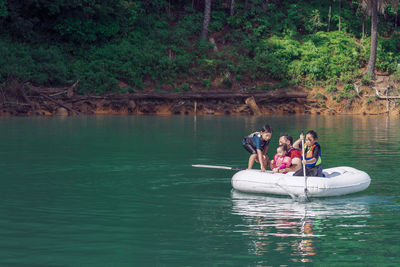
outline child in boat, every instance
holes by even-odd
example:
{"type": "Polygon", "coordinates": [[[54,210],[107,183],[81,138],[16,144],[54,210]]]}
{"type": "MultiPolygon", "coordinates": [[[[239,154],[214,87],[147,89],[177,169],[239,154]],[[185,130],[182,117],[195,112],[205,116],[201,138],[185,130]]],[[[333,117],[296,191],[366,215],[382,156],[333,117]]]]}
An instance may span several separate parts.
{"type": "Polygon", "coordinates": [[[274,173],[287,173],[285,170],[285,169],[290,167],[291,163],[291,157],[288,156],[288,147],[285,145],[281,145],[277,147],[277,154],[276,154],[271,162],[271,169],[272,169],[274,173]]]}
{"type": "MultiPolygon", "coordinates": [[[[324,177],[322,171],[322,167],[321,148],[318,142],[318,137],[316,131],[311,130],[306,133],[305,140],[305,150],[304,152],[305,158],[302,157],[302,162],[305,166],[306,172],[306,176],[313,176],[324,177]]],[[[296,148],[301,148],[301,142],[304,138],[303,133],[298,140],[297,140],[293,146],[296,148]]],[[[294,176],[303,176],[303,168],[294,173],[294,176]]]]}
{"type": "Polygon", "coordinates": [[[268,158],[267,154],[269,142],[272,136],[273,128],[268,125],[264,125],[259,132],[255,132],[243,138],[242,144],[247,151],[251,154],[248,161],[248,169],[252,169],[254,161],[259,162],[261,166],[261,170],[263,173],[268,165],[268,158]]]}
{"type": "Polygon", "coordinates": [[[288,155],[291,159],[291,166],[287,168],[280,170],[280,172],[295,172],[300,169],[302,168],[301,161],[301,155],[300,151],[294,148],[293,145],[293,139],[291,135],[287,134],[281,134],[279,140],[279,145],[286,145],[288,149],[288,155]]]}

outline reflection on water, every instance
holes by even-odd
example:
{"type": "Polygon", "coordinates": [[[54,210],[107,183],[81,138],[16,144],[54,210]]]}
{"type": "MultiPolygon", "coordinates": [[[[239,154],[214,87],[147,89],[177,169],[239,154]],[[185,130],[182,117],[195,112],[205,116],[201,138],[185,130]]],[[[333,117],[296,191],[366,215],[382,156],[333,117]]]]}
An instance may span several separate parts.
{"type": "MultiPolygon", "coordinates": [[[[323,221],[328,218],[364,218],[370,216],[368,203],[365,197],[356,197],[321,199],[316,199],[308,203],[302,203],[296,202],[289,198],[272,197],[263,195],[251,195],[232,190],[232,213],[241,216],[243,220],[243,224],[236,226],[242,234],[250,238],[250,251],[257,255],[261,255],[269,253],[272,251],[284,251],[289,252],[292,257],[291,261],[296,262],[300,261],[305,262],[312,261],[312,257],[318,254],[317,245],[318,241],[325,237],[323,221]]],[[[361,229],[364,225],[354,224],[345,227],[356,227],[361,229]]]]}

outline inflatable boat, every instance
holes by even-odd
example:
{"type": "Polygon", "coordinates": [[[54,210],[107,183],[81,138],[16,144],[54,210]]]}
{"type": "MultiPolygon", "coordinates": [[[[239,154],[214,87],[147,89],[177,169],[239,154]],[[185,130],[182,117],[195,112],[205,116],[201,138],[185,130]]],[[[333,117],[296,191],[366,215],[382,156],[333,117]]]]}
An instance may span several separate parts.
{"type": "Polygon", "coordinates": [[[365,190],[370,184],[371,179],[368,174],[364,172],[351,167],[335,167],[323,170],[325,177],[309,177],[305,178],[301,176],[293,176],[293,172],[285,174],[269,172],[262,172],[259,170],[243,170],[236,173],[232,178],[231,183],[234,189],[242,192],[297,196],[304,194],[305,185],[307,188],[307,197],[320,197],[337,196],[349,194],[365,190]]]}

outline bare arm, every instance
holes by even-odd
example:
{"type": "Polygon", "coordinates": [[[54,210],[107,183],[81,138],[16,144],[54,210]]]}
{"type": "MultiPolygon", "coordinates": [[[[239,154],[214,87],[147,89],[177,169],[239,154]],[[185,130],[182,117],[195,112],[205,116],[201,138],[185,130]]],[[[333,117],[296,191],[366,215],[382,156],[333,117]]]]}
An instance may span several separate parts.
{"type": "Polygon", "coordinates": [[[300,149],[300,145],[302,140],[304,140],[304,136],[305,135],[301,134],[298,140],[297,140],[293,143],[293,147],[296,149],[300,149]]]}
{"type": "Polygon", "coordinates": [[[257,153],[259,162],[261,166],[261,171],[265,171],[266,169],[264,165],[263,156],[263,154],[261,150],[257,149],[257,153]]]}
{"type": "Polygon", "coordinates": [[[293,145],[294,148],[296,149],[300,149],[301,139],[299,139],[295,141],[293,145]]]}
{"type": "Polygon", "coordinates": [[[263,151],[263,155],[267,155],[267,150],[268,152],[269,145],[266,145],[263,151]]]}

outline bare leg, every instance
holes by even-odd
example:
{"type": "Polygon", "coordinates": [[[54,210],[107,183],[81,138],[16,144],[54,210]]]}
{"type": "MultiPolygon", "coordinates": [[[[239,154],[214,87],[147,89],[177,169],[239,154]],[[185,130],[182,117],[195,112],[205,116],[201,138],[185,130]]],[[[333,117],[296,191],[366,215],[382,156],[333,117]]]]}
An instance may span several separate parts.
{"type": "Polygon", "coordinates": [[[296,172],[298,170],[302,168],[302,166],[301,159],[299,158],[293,158],[292,160],[292,164],[288,171],[292,172],[296,172]]]}
{"type": "Polygon", "coordinates": [[[252,154],[249,158],[248,165],[248,169],[252,169],[255,159],[256,161],[257,155],[258,154],[252,154]]]}

